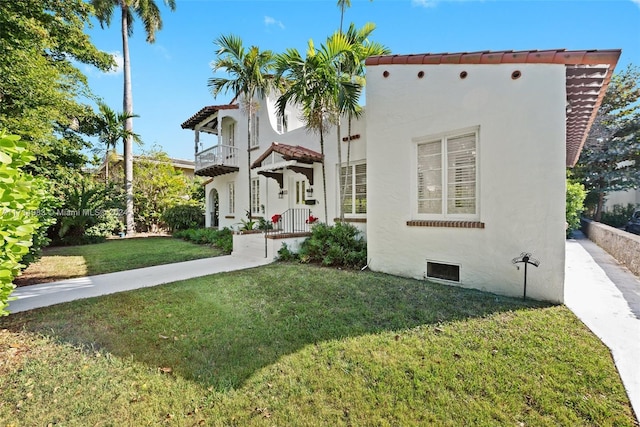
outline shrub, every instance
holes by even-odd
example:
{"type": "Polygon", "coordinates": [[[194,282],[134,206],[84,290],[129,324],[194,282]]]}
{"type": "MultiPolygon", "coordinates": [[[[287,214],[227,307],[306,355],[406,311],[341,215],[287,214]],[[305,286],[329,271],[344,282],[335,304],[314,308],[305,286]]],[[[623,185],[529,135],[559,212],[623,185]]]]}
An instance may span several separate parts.
{"type": "Polygon", "coordinates": [[[225,253],[231,253],[233,245],[233,232],[228,228],[224,228],[220,230],[209,228],[190,228],[192,229],[180,230],[173,233],[173,237],[179,238],[199,244],[207,244],[212,245],[220,249],[225,253]]]}
{"type": "Polygon", "coordinates": [[[291,251],[286,243],[283,243],[281,248],[278,251],[278,255],[277,260],[285,262],[298,261],[299,259],[298,255],[295,252],[291,251]]]}
{"type": "Polygon", "coordinates": [[[583,185],[581,183],[573,182],[567,179],[566,188],[566,221],[568,225],[566,232],[568,238],[572,231],[580,228],[580,216],[584,208],[584,201],[586,196],[586,192],[583,185]]]}
{"type": "Polygon", "coordinates": [[[0,241],[0,316],[7,315],[6,307],[11,293],[15,287],[12,282],[22,266],[20,262],[29,252],[33,236],[42,225],[39,221],[37,213],[44,197],[44,190],[38,186],[32,176],[24,172],[23,168],[35,158],[27,149],[26,143],[19,141],[20,137],[13,135],[7,136],[0,133],[0,207],[0,233],[3,237],[0,241]]]}
{"type": "Polygon", "coordinates": [[[88,237],[105,237],[105,238],[118,233],[124,230],[124,225],[121,220],[121,209],[108,209],[98,213],[97,218],[97,223],[86,230],[84,234],[88,237]]]}
{"type": "Polygon", "coordinates": [[[600,223],[601,222],[610,226],[618,228],[624,227],[631,217],[633,213],[637,207],[630,203],[625,206],[618,204],[614,205],[611,211],[603,211],[600,223]]]}
{"type": "Polygon", "coordinates": [[[162,216],[162,220],[166,224],[170,231],[186,230],[189,229],[203,227],[204,225],[204,216],[201,206],[187,205],[182,204],[171,207],[165,210],[162,216]]]}
{"type": "Polygon", "coordinates": [[[367,264],[366,242],[360,237],[360,231],[355,227],[346,223],[336,223],[333,227],[322,223],[318,223],[312,227],[312,235],[302,243],[298,256],[302,262],[319,263],[325,266],[343,267],[352,268],[361,268],[367,264]]]}

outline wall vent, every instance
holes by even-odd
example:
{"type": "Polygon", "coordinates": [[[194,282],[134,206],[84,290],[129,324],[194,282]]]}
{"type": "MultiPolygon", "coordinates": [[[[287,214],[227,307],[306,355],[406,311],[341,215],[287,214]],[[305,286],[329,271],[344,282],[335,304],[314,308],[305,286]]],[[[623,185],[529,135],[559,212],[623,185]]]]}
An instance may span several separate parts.
{"type": "Polygon", "coordinates": [[[458,282],[460,282],[460,265],[455,265],[433,262],[427,261],[427,277],[437,279],[458,282]]]}

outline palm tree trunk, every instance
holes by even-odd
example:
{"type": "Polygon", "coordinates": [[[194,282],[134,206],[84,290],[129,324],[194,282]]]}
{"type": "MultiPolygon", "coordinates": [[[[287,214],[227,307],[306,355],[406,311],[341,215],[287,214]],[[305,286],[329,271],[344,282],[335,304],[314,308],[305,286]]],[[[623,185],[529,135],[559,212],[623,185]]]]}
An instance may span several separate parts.
{"type": "Polygon", "coordinates": [[[248,205],[248,209],[249,214],[247,219],[250,220],[253,213],[252,210],[252,194],[251,175],[251,171],[250,167],[251,163],[250,161],[251,145],[251,129],[252,119],[251,121],[252,110],[251,105],[248,110],[248,119],[247,121],[248,125],[248,129],[247,136],[248,134],[247,145],[247,163],[248,185],[248,199],[249,203],[248,205]]]}
{"type": "Polygon", "coordinates": [[[124,113],[129,116],[125,122],[125,129],[129,134],[124,140],[124,151],[123,155],[124,159],[126,203],[126,221],[126,233],[131,234],[135,233],[133,198],[133,160],[132,145],[133,139],[131,135],[133,132],[133,117],[129,117],[133,114],[132,98],[131,75],[129,54],[128,37],[127,6],[123,3],[121,3],[122,14],[121,19],[124,67],[124,83],[123,106],[124,113]]]}
{"type": "Polygon", "coordinates": [[[326,179],[325,160],[324,140],[323,135],[323,127],[321,124],[320,129],[320,141],[322,157],[322,168],[323,190],[324,212],[325,224],[328,224],[327,194],[326,179]]]}
{"type": "MultiPolygon", "coordinates": [[[[346,169],[345,178],[341,195],[341,201],[340,199],[341,207],[341,212],[343,212],[343,208],[345,201],[346,197],[346,193],[347,187],[350,181],[349,180],[351,170],[350,165],[350,157],[351,135],[351,129],[352,119],[351,114],[349,114],[348,121],[347,149],[346,169]]],[[[355,192],[355,187],[352,187],[352,192],[355,192]]],[[[355,214],[355,210],[350,213],[355,214]]]]}
{"type": "Polygon", "coordinates": [[[344,222],[344,211],[343,206],[344,196],[343,187],[340,182],[342,175],[341,171],[342,169],[342,162],[341,139],[341,120],[339,116],[337,126],[337,133],[338,165],[338,182],[339,198],[338,196],[339,204],[339,218],[340,222],[344,222]]]}

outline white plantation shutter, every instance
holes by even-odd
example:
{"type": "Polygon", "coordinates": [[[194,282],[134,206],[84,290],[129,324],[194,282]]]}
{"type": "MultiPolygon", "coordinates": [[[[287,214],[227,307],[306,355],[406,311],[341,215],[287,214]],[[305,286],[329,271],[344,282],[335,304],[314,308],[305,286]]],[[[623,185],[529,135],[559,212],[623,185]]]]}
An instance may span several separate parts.
{"type": "Polygon", "coordinates": [[[475,133],[465,135],[459,136],[447,139],[447,214],[476,214],[476,137],[475,133]]]}
{"type": "Polygon", "coordinates": [[[234,182],[230,182],[228,185],[228,189],[229,207],[228,213],[230,214],[234,214],[235,212],[235,195],[234,182]]]}
{"type": "Polygon", "coordinates": [[[344,214],[366,214],[367,189],[366,188],[366,162],[349,166],[342,166],[340,169],[340,184],[344,189],[345,180],[347,177],[347,170],[349,173],[348,179],[344,194],[345,194],[343,209],[344,214]]]}
{"type": "Polygon", "coordinates": [[[437,140],[424,143],[418,145],[417,166],[418,164],[417,177],[417,183],[418,213],[425,214],[442,214],[442,140],[437,140]]]}
{"type": "Polygon", "coordinates": [[[367,212],[366,209],[366,163],[354,165],[354,173],[353,173],[355,184],[354,202],[355,206],[355,214],[363,214],[367,212]]]}

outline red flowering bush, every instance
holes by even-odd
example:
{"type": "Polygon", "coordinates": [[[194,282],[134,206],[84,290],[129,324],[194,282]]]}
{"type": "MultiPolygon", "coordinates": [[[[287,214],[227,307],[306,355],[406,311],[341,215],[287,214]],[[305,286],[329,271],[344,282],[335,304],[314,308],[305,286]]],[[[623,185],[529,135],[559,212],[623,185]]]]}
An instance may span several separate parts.
{"type": "Polygon", "coordinates": [[[279,214],[274,214],[271,218],[272,223],[274,223],[274,224],[279,222],[281,218],[281,215],[279,214]]]}
{"type": "Polygon", "coordinates": [[[312,224],[319,220],[318,219],[318,218],[312,215],[310,215],[306,221],[307,224],[312,224]]]}

